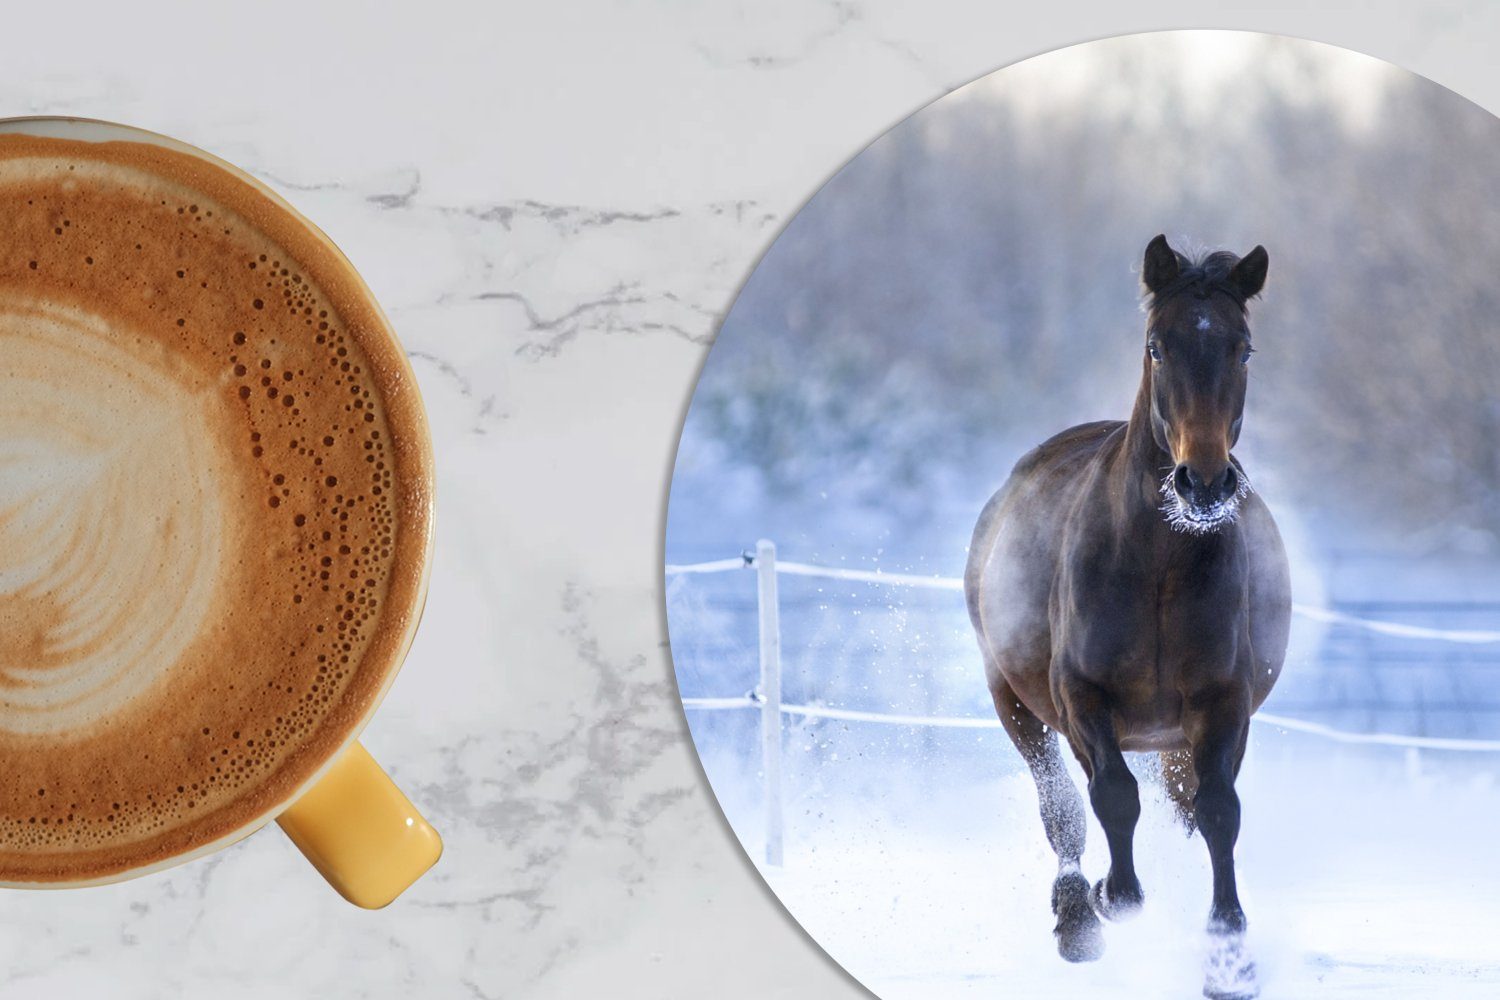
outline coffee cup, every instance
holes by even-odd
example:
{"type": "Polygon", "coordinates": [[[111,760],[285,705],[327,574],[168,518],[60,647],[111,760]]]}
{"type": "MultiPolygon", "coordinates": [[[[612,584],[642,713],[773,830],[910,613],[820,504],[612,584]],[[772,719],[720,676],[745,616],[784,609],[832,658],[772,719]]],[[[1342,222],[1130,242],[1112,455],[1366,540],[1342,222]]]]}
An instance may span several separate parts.
{"type": "Polygon", "coordinates": [[[383,907],[438,861],[441,838],[358,742],[409,650],[423,608],[431,560],[433,456],[425,415],[408,359],[372,293],[332,241],[266,185],[228,163],[177,140],[118,124],[79,119],[25,118],[0,121],[0,374],[0,750],[9,765],[0,780],[0,885],[43,889],[98,885],[158,871],[224,848],[275,820],[331,885],[354,904],[383,907]]]}

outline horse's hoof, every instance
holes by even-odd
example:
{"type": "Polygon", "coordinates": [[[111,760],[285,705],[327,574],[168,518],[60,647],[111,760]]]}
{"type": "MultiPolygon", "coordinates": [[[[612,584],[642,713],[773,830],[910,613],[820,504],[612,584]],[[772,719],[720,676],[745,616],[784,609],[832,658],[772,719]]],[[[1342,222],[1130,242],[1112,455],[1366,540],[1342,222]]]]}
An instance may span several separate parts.
{"type": "Polygon", "coordinates": [[[1090,912],[1085,920],[1068,930],[1059,929],[1055,932],[1059,956],[1069,963],[1081,963],[1097,961],[1104,955],[1105,944],[1101,925],[1096,917],[1090,912]]]}
{"type": "MultiPolygon", "coordinates": [[[[1209,1000],[1256,1000],[1261,995],[1258,985],[1252,981],[1248,984],[1235,987],[1226,990],[1221,988],[1213,983],[1206,983],[1203,990],[1203,996],[1209,1000]]],[[[1253,966],[1250,971],[1253,981],[1253,966]]]]}
{"type": "Polygon", "coordinates": [[[1255,966],[1245,946],[1243,932],[1211,933],[1209,953],[1206,962],[1203,995],[1210,1000],[1253,1000],[1260,995],[1255,966]]]}
{"type": "Polygon", "coordinates": [[[1059,955],[1071,964],[1098,960],[1104,954],[1105,946],[1101,925],[1089,902],[1089,884],[1080,873],[1072,873],[1058,878],[1054,884],[1052,905],[1057,921],[1054,931],[1059,955]]]}
{"type": "Polygon", "coordinates": [[[1211,985],[1206,984],[1202,995],[1209,1000],[1256,1000],[1260,995],[1258,987],[1253,985],[1247,990],[1238,990],[1231,992],[1223,992],[1211,985]]]}
{"type": "Polygon", "coordinates": [[[1094,912],[1102,918],[1117,922],[1126,920],[1138,914],[1143,907],[1144,895],[1137,887],[1133,895],[1116,895],[1109,890],[1106,879],[1102,879],[1094,885],[1089,897],[1089,901],[1094,912]]]}

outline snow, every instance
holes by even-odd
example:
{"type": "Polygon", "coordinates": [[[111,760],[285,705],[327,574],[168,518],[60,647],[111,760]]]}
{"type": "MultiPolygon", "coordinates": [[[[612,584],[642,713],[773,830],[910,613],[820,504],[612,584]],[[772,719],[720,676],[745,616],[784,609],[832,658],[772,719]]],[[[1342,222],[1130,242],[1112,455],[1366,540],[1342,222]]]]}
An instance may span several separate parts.
{"type": "MultiPolygon", "coordinates": [[[[1106,926],[1107,953],[1099,963],[1070,966],[1055,955],[1048,904],[1055,865],[1037,817],[1034,788],[1017,760],[1001,760],[992,779],[938,793],[844,794],[836,780],[787,791],[788,839],[785,866],[761,871],[791,913],[837,962],[884,999],[964,997],[1197,997],[1202,986],[1210,880],[1207,852],[1200,837],[1184,838],[1155,784],[1143,781],[1144,813],[1136,838],[1137,864],[1147,896],[1144,912],[1130,923],[1106,926]]],[[[1311,736],[1257,729],[1239,782],[1244,819],[1237,855],[1241,887],[1264,997],[1492,997],[1500,993],[1500,960],[1494,948],[1494,887],[1500,884],[1500,858],[1492,836],[1500,812],[1500,756],[1403,753],[1386,748],[1337,747],[1311,736]]],[[[759,811],[745,797],[745,780],[711,757],[705,761],[730,818],[754,859],[760,854],[759,811]]],[[[1102,835],[1092,820],[1084,873],[1096,880],[1108,867],[1102,835]]],[[[1140,775],[1144,757],[1131,762],[1140,775]]]]}
{"type": "MultiPolygon", "coordinates": [[[[1148,758],[1131,757],[1147,801],[1135,844],[1147,905],[1133,923],[1106,926],[1107,954],[1096,964],[1070,967],[1055,954],[1049,899],[1056,863],[1045,842],[1030,777],[1003,733],[993,729],[874,724],[869,712],[916,721],[939,715],[993,722],[961,604],[923,572],[923,586],[890,591],[891,574],[848,573],[837,583],[791,574],[779,580],[783,641],[785,866],[762,871],[791,914],[833,958],[885,1000],[973,997],[1191,998],[1199,996],[1208,945],[1209,865],[1202,838],[1185,839],[1147,774],[1148,758]]],[[[1316,621],[1298,617],[1286,669],[1252,740],[1240,782],[1244,821],[1236,858],[1263,997],[1500,997],[1494,892],[1500,881],[1494,832],[1500,825],[1500,715],[1492,696],[1497,656],[1478,625],[1494,626],[1494,604],[1444,603],[1443,581],[1475,579],[1456,571],[1443,578],[1421,563],[1375,574],[1413,601],[1371,591],[1376,604],[1329,604],[1316,621]],[[1424,747],[1369,744],[1385,731],[1424,747]]],[[[753,573],[704,574],[669,589],[667,605],[678,684],[684,699],[725,704],[687,712],[692,734],[721,807],[753,860],[764,856],[759,716],[742,693],[757,686],[758,654],[753,573]]],[[[1109,864],[1102,834],[1092,821],[1083,874],[1097,880],[1109,864]]],[[[1327,603],[1303,586],[1297,592],[1321,608],[1327,603]]]]}

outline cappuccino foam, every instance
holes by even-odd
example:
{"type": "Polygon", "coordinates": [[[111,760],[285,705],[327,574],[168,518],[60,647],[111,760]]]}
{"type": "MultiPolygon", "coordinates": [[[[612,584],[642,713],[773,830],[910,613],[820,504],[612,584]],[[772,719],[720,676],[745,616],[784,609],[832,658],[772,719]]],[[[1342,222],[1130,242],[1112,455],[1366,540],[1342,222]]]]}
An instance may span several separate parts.
{"type": "Polygon", "coordinates": [[[274,198],[206,159],[143,142],[91,142],[0,135],[0,580],[0,854],[0,883],[87,881],[157,864],[238,834],[279,807],[358,731],[398,666],[418,609],[431,523],[425,427],[409,372],[368,293],[335,248],[274,198]]]}

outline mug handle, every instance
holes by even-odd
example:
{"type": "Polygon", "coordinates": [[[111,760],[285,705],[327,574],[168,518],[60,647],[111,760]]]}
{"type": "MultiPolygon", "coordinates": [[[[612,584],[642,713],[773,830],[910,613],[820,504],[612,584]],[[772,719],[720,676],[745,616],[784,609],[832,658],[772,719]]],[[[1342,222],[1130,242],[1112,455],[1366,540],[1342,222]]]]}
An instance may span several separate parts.
{"type": "Polygon", "coordinates": [[[384,908],[438,861],[443,848],[440,837],[358,741],[344,751],[321,778],[276,819],[282,829],[319,872],[346,900],[368,909],[384,908]]]}

